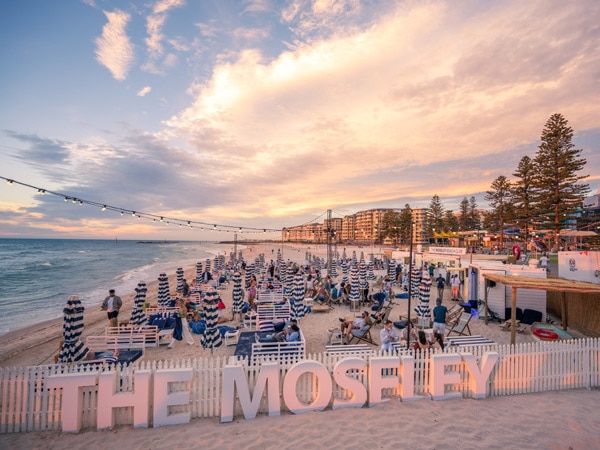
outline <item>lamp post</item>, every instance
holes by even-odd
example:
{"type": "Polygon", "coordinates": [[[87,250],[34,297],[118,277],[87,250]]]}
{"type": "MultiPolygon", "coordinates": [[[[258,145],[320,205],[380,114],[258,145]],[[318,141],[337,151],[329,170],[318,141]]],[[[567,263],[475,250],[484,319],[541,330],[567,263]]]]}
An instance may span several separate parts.
{"type": "Polygon", "coordinates": [[[412,278],[413,240],[413,235],[414,223],[411,223],[410,233],[409,254],[409,263],[408,286],[408,301],[407,324],[407,348],[410,349],[410,340],[411,308],[412,284],[412,278]]]}

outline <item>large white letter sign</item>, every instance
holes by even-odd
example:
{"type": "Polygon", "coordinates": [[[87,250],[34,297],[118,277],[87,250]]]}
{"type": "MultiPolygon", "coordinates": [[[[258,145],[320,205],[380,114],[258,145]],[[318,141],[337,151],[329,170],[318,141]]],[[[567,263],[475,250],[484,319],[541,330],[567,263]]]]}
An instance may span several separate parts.
{"type": "Polygon", "coordinates": [[[302,413],[314,410],[324,410],[328,405],[332,395],[332,381],[330,373],[325,366],[315,361],[303,361],[293,365],[286,374],[283,385],[283,397],[286,405],[290,411],[296,414],[302,413]],[[314,401],[310,404],[305,404],[298,399],[296,391],[298,379],[306,372],[311,372],[318,378],[319,384],[319,390],[314,401]]]}
{"type": "Polygon", "coordinates": [[[53,375],[48,377],[46,384],[48,389],[57,389],[62,388],[62,432],[79,432],[82,424],[83,396],[81,388],[85,386],[95,386],[97,382],[97,373],[87,373],[83,374],[77,373],[71,373],[67,374],[53,375]]]}
{"type": "Polygon", "coordinates": [[[190,399],[190,391],[183,391],[171,392],[171,383],[191,381],[194,373],[191,369],[159,369],[154,372],[154,404],[153,427],[157,427],[165,425],[182,424],[186,424],[190,422],[191,412],[169,413],[169,406],[180,405],[189,405],[190,399]]]}
{"type": "Polygon", "coordinates": [[[148,428],[149,406],[149,392],[151,370],[136,370],[134,380],[135,386],[133,392],[118,392],[118,385],[119,381],[118,372],[107,372],[99,374],[98,393],[97,429],[111,428],[115,426],[115,413],[114,408],[132,406],[134,415],[133,418],[133,424],[134,428],[143,427],[148,428]]]}
{"type": "Polygon", "coordinates": [[[457,354],[437,354],[431,356],[430,383],[430,391],[433,400],[440,400],[454,398],[461,398],[462,394],[459,392],[454,392],[446,393],[445,385],[450,384],[460,384],[460,374],[458,371],[446,372],[446,366],[459,365],[461,362],[461,356],[457,354]]]}
{"type": "Polygon", "coordinates": [[[495,352],[485,352],[481,359],[481,371],[477,364],[476,357],[472,354],[465,354],[461,353],[464,362],[470,374],[469,387],[472,396],[477,399],[486,398],[487,388],[487,381],[495,365],[499,358],[499,354],[495,352]]]}
{"type": "Polygon", "coordinates": [[[333,372],[333,376],[336,383],[340,388],[349,390],[351,394],[350,398],[346,400],[334,398],[332,409],[336,409],[344,407],[362,407],[367,399],[367,394],[365,386],[357,379],[347,374],[348,370],[363,370],[366,366],[366,361],[361,358],[348,358],[338,362],[335,366],[333,372]]]}
{"type": "Polygon", "coordinates": [[[396,357],[375,357],[370,359],[369,380],[369,406],[374,406],[380,403],[389,401],[389,399],[382,400],[381,391],[387,388],[396,388],[399,384],[397,375],[393,374],[394,369],[399,370],[399,359],[396,357]],[[391,375],[383,375],[384,370],[391,375]]]}
{"type": "Polygon", "coordinates": [[[256,417],[264,391],[266,385],[268,385],[268,416],[280,416],[279,377],[278,363],[266,363],[261,365],[259,374],[256,380],[252,398],[250,396],[247,377],[242,367],[230,365],[225,366],[223,373],[223,382],[221,402],[221,422],[231,422],[234,416],[235,396],[235,387],[237,386],[238,395],[240,403],[245,419],[251,419],[256,417]]]}

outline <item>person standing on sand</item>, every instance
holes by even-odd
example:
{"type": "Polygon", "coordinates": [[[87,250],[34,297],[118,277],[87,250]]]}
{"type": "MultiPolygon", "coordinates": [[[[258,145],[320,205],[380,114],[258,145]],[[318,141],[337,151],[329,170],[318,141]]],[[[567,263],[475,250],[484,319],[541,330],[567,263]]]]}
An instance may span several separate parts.
{"type": "Polygon", "coordinates": [[[109,295],[104,300],[101,306],[102,310],[107,312],[107,316],[110,324],[113,328],[118,326],[118,321],[117,319],[119,311],[122,305],[122,301],[120,297],[115,295],[115,290],[110,288],[109,295]]]}

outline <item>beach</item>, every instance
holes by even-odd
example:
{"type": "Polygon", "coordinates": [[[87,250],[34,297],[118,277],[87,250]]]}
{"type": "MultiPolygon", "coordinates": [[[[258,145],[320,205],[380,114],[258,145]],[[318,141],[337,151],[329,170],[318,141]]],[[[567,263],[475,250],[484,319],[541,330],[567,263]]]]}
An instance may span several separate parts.
{"type": "MultiPolygon", "coordinates": [[[[5,448],[97,448],[113,441],[131,448],[188,448],[200,446],[207,448],[287,448],[293,446],[315,446],[319,448],[403,448],[409,446],[419,448],[594,448],[600,443],[600,427],[595,410],[600,399],[600,390],[575,390],[473,400],[421,401],[407,403],[395,400],[372,408],[331,410],[295,415],[285,412],[279,417],[260,415],[254,420],[235,419],[233,423],[221,424],[218,419],[194,419],[190,424],[151,429],[133,429],[125,425],[110,431],[86,431],[77,435],[50,432],[0,435],[0,447],[5,448]]],[[[0,337],[0,367],[9,367],[53,364],[62,335],[62,318],[37,326],[34,334],[28,329],[16,330],[0,337]]],[[[325,351],[328,329],[339,326],[338,317],[353,315],[347,306],[336,306],[329,312],[308,314],[300,323],[306,342],[307,355],[325,351]]],[[[193,347],[180,342],[171,350],[165,346],[147,349],[144,360],[171,360],[209,356],[210,352],[199,345],[200,335],[194,335],[196,343],[193,347]]],[[[510,343],[510,332],[503,331],[495,321],[485,325],[484,320],[474,319],[469,323],[472,335],[481,335],[501,344],[510,343]]],[[[84,318],[85,324],[83,336],[103,334],[108,322],[103,311],[87,308],[84,318]]],[[[243,254],[248,261],[263,252],[268,262],[272,247],[267,245],[254,245],[243,254]]],[[[119,320],[129,319],[135,293],[121,293],[124,305],[119,320]]],[[[393,321],[407,314],[407,300],[397,299],[390,316],[393,321]]],[[[155,304],[158,281],[148,282],[147,300],[155,304]]],[[[218,292],[230,311],[232,283],[218,292]]],[[[232,356],[236,346],[222,346],[214,350],[214,355],[232,356]]],[[[518,333],[516,343],[533,341],[530,334],[518,333]]],[[[188,280],[195,277],[195,267],[187,267],[184,272],[188,280]]],[[[447,288],[443,303],[449,307],[453,305],[447,288]]],[[[175,273],[168,273],[171,287],[175,286],[175,273]]],[[[304,253],[299,251],[295,259],[304,259],[304,253]]],[[[315,255],[325,250],[314,248],[315,255]]],[[[379,338],[376,332],[373,337],[379,343],[379,338]]]]}

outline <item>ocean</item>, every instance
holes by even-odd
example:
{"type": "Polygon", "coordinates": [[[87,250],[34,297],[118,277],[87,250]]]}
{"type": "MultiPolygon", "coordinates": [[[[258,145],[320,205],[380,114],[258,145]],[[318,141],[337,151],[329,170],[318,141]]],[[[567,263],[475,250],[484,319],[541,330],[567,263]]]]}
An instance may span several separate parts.
{"type": "MultiPolygon", "coordinates": [[[[186,241],[174,242],[155,242],[128,240],[15,239],[0,239],[0,335],[15,329],[33,326],[44,321],[62,317],[62,311],[69,295],[78,295],[86,308],[98,308],[110,288],[114,288],[118,295],[133,294],[139,281],[151,282],[156,280],[162,271],[173,277],[178,267],[185,268],[194,265],[199,261],[204,265],[207,258],[214,260],[215,255],[225,253],[227,261],[234,244],[186,241]]],[[[244,249],[238,245],[238,250],[244,249]]]]}

